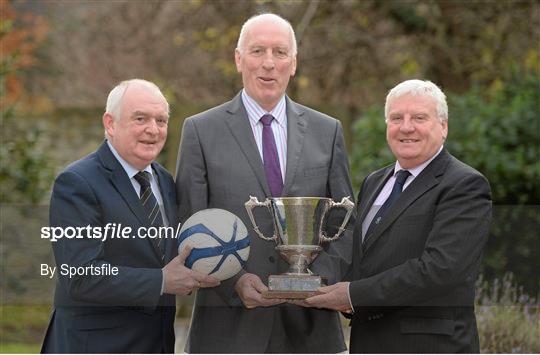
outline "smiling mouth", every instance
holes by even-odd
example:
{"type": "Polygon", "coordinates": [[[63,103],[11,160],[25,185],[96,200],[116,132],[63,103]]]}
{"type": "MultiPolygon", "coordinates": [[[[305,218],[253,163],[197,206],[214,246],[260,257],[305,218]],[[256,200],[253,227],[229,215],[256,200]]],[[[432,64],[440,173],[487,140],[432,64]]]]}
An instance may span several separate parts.
{"type": "Polygon", "coordinates": [[[420,141],[416,139],[415,139],[400,139],[398,140],[402,143],[415,143],[420,141]]]}
{"type": "Polygon", "coordinates": [[[258,79],[264,83],[271,83],[276,82],[276,80],[272,78],[262,77],[258,77],[258,79]]]}

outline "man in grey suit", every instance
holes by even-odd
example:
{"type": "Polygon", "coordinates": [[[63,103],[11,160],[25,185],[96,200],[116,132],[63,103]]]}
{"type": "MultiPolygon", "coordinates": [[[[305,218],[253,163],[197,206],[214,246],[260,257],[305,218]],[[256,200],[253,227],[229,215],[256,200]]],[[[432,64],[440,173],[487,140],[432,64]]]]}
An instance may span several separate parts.
{"type": "Polygon", "coordinates": [[[475,283],[488,234],[492,209],[489,183],[480,173],[450,155],[443,145],[448,133],[448,110],[445,95],[438,87],[429,81],[409,80],[398,85],[389,92],[386,102],[387,141],[398,162],[370,174],[363,182],[358,199],[358,218],[354,234],[353,278],[351,282],[342,282],[320,289],[326,294],[309,298],[305,302],[313,306],[345,311],[353,309],[351,337],[351,352],[384,353],[464,353],[480,352],[474,309],[475,283]]]}
{"type": "MultiPolygon", "coordinates": [[[[260,239],[251,228],[244,204],[252,194],[260,200],[273,196],[315,196],[330,197],[336,200],[352,195],[346,151],[340,122],[328,116],[293,102],[285,93],[290,78],[296,71],[296,43],[292,27],[285,19],[273,14],[263,14],[250,19],[243,25],[235,53],[236,68],[242,75],[244,89],[231,101],[189,118],[184,122],[177,167],[177,190],[182,221],[201,209],[222,208],[239,216],[250,229],[251,243],[250,257],[244,270],[233,278],[225,281],[218,288],[201,290],[197,292],[186,350],[190,352],[233,353],[293,352],[308,353],[338,352],[346,350],[338,313],[334,311],[310,309],[289,304],[282,300],[264,299],[261,294],[267,289],[267,275],[283,273],[288,267],[275,250],[275,244],[260,239]]],[[[311,267],[313,271],[328,278],[329,285],[336,282],[349,266],[352,255],[352,233],[347,233],[339,241],[327,246],[311,267]]],[[[254,212],[262,232],[268,235],[273,232],[272,221],[268,214],[260,209],[254,212]]]]}

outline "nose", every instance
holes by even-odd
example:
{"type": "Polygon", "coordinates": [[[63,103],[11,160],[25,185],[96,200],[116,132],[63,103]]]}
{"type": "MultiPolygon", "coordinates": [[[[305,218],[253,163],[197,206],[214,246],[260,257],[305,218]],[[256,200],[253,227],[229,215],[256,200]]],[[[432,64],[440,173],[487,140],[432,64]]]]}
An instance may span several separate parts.
{"type": "Polygon", "coordinates": [[[145,129],[146,132],[153,135],[157,135],[159,132],[159,128],[156,119],[149,119],[147,123],[145,129]]]}
{"type": "Polygon", "coordinates": [[[407,115],[403,120],[400,126],[400,130],[403,132],[411,132],[415,130],[415,127],[411,119],[411,117],[407,117],[407,115]]]}
{"type": "Polygon", "coordinates": [[[270,49],[266,51],[264,56],[263,57],[263,68],[267,70],[272,70],[275,66],[274,57],[272,52],[270,49]]]}

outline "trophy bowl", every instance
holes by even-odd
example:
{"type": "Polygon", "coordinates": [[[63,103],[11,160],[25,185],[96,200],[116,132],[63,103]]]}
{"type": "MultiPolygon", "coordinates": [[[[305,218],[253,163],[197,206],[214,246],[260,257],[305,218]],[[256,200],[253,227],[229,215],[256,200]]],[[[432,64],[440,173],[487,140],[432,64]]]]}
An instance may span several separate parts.
{"type": "Polygon", "coordinates": [[[280,275],[270,275],[268,283],[269,291],[262,295],[267,298],[284,298],[301,299],[306,298],[316,293],[318,288],[322,286],[322,278],[309,270],[309,266],[316,258],[322,250],[321,243],[330,242],[340,238],[349,220],[354,208],[353,202],[347,197],[336,203],[331,198],[315,197],[291,197],[269,198],[260,203],[256,197],[251,196],[245,204],[248,215],[255,231],[259,237],[265,240],[275,242],[277,251],[280,255],[289,265],[288,271],[280,275]],[[253,208],[262,207],[267,209],[272,217],[274,233],[271,237],[267,237],[260,231],[253,214],[253,208]],[[345,216],[339,228],[334,236],[327,236],[326,227],[329,211],[334,208],[341,208],[346,210],[345,216]]]}

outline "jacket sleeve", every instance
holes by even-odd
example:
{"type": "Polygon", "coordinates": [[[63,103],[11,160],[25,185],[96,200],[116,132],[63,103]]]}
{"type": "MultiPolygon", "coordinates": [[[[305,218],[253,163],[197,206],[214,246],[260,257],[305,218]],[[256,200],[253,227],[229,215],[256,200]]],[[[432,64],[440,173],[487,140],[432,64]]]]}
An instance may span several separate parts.
{"type": "MultiPolygon", "coordinates": [[[[177,162],[176,181],[177,200],[179,208],[180,221],[183,223],[194,213],[208,208],[208,176],[203,148],[201,144],[195,123],[189,117],[185,122],[183,126],[178,158],[177,162]]],[[[212,288],[212,291],[216,292],[223,301],[232,306],[241,306],[241,301],[235,295],[234,287],[239,277],[246,272],[242,269],[238,274],[229,279],[222,281],[220,286],[212,288]]]]}
{"type": "Polygon", "coordinates": [[[176,179],[177,202],[179,207],[179,218],[182,223],[194,213],[200,210],[208,208],[208,184],[205,158],[196,128],[191,119],[187,119],[184,123],[182,133],[177,162],[176,179]]]}
{"type": "MultiPolygon", "coordinates": [[[[353,212],[341,236],[338,240],[331,242],[323,243],[324,250],[315,260],[311,268],[316,273],[325,277],[328,285],[338,282],[345,278],[352,263],[352,259],[353,229],[355,224],[356,214],[353,208],[353,212]]],[[[336,202],[340,202],[343,197],[349,197],[354,204],[354,199],[349,172],[349,164],[344,139],[342,126],[340,122],[336,120],[336,125],[333,137],[333,147],[327,185],[327,197],[332,198],[336,202]]],[[[335,236],[345,217],[345,210],[341,209],[332,209],[326,223],[327,231],[329,236],[335,236]]]]}

